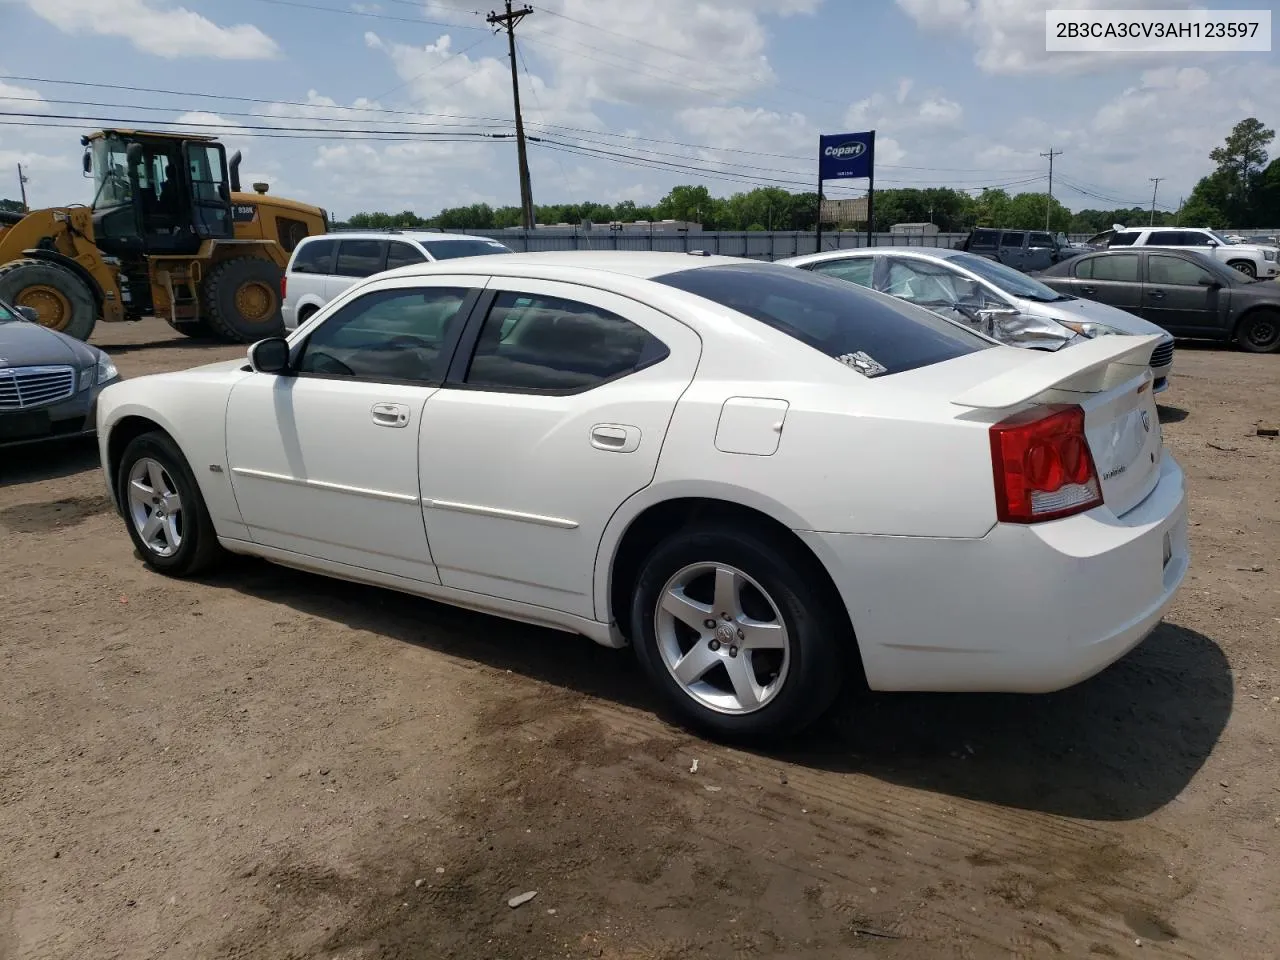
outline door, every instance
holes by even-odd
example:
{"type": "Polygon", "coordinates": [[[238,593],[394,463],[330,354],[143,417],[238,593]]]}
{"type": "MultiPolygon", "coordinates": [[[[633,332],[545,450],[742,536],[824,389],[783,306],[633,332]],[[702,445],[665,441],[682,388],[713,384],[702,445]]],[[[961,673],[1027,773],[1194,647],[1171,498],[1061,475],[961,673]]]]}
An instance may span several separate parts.
{"type": "Polygon", "coordinates": [[[376,239],[341,239],[338,245],[333,271],[327,278],[325,289],[326,301],[334,299],[360,280],[382,271],[387,249],[387,241],[376,239]]]}
{"type": "Polygon", "coordinates": [[[1086,299],[1097,301],[1136,314],[1140,313],[1142,305],[1142,283],[1140,273],[1140,254],[1136,253],[1104,254],[1082,257],[1072,262],[1072,272],[1077,280],[1072,293],[1086,299]]]}
{"type": "Polygon", "coordinates": [[[424,582],[439,582],[424,528],[419,489],[419,434],[424,403],[438,389],[464,317],[478,295],[477,278],[395,279],[352,300],[323,321],[304,341],[294,345],[294,373],[287,375],[253,374],[234,386],[227,407],[227,459],[237,503],[254,540],[265,545],[424,582]]]}
{"type": "Polygon", "coordinates": [[[1023,271],[1026,260],[1026,252],[1024,248],[1027,233],[1020,231],[1002,231],[1000,238],[1000,245],[998,255],[999,262],[1023,271]]]}
{"type": "Polygon", "coordinates": [[[384,269],[390,270],[417,263],[425,262],[428,258],[414,245],[405,241],[395,240],[388,241],[384,269]]]}
{"type": "Polygon", "coordinates": [[[1054,263],[1057,246],[1054,236],[1047,232],[1029,232],[1023,270],[1031,271],[1046,269],[1054,263]]]}
{"type": "Polygon", "coordinates": [[[1219,331],[1225,319],[1227,298],[1220,282],[1208,271],[1190,260],[1170,254],[1151,252],[1147,258],[1147,272],[1141,316],[1173,333],[1184,334],[1219,331]]]}
{"type": "MultiPolygon", "coordinates": [[[[234,230],[224,148],[218,143],[183,141],[182,154],[187,175],[191,209],[191,224],[196,235],[202,239],[226,239],[234,236],[234,230]]],[[[180,186],[175,183],[167,183],[165,192],[174,191],[173,196],[181,196],[180,186]]]]}
{"type": "Polygon", "coordinates": [[[471,323],[445,386],[428,400],[422,424],[421,463],[423,509],[435,559],[444,585],[590,617],[594,615],[593,577],[597,549],[607,521],[626,499],[650,483],[675,403],[692,379],[700,353],[701,338],[678,321],[625,297],[572,284],[496,278],[471,323]]]}

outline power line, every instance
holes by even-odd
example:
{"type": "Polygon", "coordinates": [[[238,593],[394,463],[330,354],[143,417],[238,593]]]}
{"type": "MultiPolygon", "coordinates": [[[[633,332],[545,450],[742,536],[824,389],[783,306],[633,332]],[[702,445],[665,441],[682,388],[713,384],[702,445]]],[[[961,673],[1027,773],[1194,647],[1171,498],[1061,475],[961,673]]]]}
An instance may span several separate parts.
{"type": "Polygon", "coordinates": [[[330,7],[317,4],[302,2],[302,0],[257,0],[257,2],[279,6],[303,9],[327,13],[354,16],[389,21],[439,26],[462,29],[488,31],[482,27],[453,22],[439,21],[422,18],[412,18],[374,12],[330,7]]]}
{"type": "MultiPolygon", "coordinates": [[[[322,127],[301,127],[278,125],[233,124],[175,120],[171,121],[155,119],[148,122],[160,125],[229,131],[250,130],[305,132],[325,134],[335,139],[334,134],[359,133],[368,134],[396,134],[404,131],[357,128],[340,128],[336,130],[322,127]]],[[[9,117],[90,121],[96,123],[128,126],[137,122],[128,118],[30,112],[0,111],[0,117],[9,117]]],[[[437,133],[433,131],[423,131],[415,134],[420,137],[432,137],[440,135],[467,136],[486,138],[508,137],[512,134],[480,131],[449,131],[437,133]]]]}

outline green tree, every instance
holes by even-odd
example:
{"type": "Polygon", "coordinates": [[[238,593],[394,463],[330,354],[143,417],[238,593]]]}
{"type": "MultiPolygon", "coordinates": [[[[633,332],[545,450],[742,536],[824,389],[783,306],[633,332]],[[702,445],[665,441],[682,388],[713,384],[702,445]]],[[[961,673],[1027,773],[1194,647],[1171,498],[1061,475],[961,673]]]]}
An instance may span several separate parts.
{"type": "Polygon", "coordinates": [[[654,208],[654,216],[659,219],[671,219],[689,221],[714,222],[713,217],[707,215],[715,213],[716,204],[706,186],[680,185],[673,188],[654,208]]]}
{"type": "Polygon", "coordinates": [[[1267,161],[1267,148],[1275,137],[1275,130],[1266,128],[1258,119],[1250,117],[1237,123],[1226,138],[1224,145],[1213,149],[1208,157],[1217,165],[1216,173],[1220,187],[1225,192],[1220,209],[1231,218],[1233,225],[1244,227],[1253,226],[1252,195],[1257,176],[1267,161]]]}
{"type": "Polygon", "coordinates": [[[0,211],[20,213],[24,212],[24,208],[20,200],[0,199],[0,211]]]}

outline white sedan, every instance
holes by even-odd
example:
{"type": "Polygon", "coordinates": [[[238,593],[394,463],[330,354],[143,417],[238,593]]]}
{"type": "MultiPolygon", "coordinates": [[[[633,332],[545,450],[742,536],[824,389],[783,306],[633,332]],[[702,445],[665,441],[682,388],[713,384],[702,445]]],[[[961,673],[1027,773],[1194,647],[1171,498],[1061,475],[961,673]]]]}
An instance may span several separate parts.
{"type": "Polygon", "coordinates": [[[1097,673],[1137,644],[1160,622],[1189,566],[1183,473],[1162,443],[1148,362],[1157,337],[1103,337],[1054,354],[1008,347],[890,296],[780,265],[683,254],[587,253],[524,254],[406,267],[359,282],[287,338],[260,341],[240,360],[125,381],[107,388],[98,403],[98,433],[104,474],[136,548],[150,567],[175,577],[197,574],[227,550],[585,635],[607,646],[633,645],[641,666],[682,720],[720,737],[763,737],[795,732],[828,708],[847,674],[882,691],[1055,691],[1097,673]]]}

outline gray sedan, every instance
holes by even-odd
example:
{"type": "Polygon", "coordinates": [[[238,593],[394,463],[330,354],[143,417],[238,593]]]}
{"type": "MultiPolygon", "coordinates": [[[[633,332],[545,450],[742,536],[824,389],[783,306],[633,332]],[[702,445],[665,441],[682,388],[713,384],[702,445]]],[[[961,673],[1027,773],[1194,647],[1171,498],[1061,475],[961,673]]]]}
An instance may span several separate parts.
{"type": "Polygon", "coordinates": [[[14,307],[0,300],[0,448],[51,440],[91,435],[95,432],[95,403],[100,390],[119,379],[118,371],[106,352],[38,324],[29,308],[14,307]]]}
{"type": "Polygon", "coordinates": [[[1127,248],[1094,252],[1050,268],[1037,275],[1042,283],[1064,294],[1082,297],[1130,311],[1179,337],[1235,341],[1246,351],[1264,353],[1280,351],[1280,284],[1273,281],[1256,281],[1213,258],[1193,250],[1127,248]]]}

